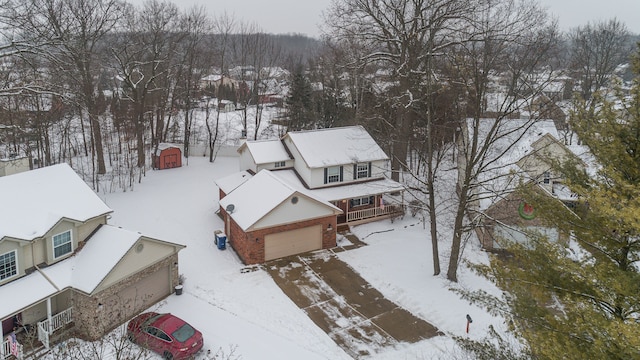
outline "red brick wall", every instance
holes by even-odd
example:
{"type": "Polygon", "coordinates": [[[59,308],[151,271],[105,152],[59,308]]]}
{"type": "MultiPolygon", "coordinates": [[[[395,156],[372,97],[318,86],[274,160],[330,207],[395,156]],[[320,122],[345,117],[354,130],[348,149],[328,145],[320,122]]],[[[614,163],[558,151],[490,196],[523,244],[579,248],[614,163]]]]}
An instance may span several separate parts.
{"type": "Polygon", "coordinates": [[[322,249],[332,248],[336,246],[336,238],[337,218],[335,215],[294,223],[249,232],[245,233],[237,224],[233,219],[229,219],[228,215],[222,208],[223,218],[227,221],[231,221],[230,232],[228,236],[229,245],[234,249],[244,263],[248,265],[253,264],[263,263],[265,259],[264,243],[266,235],[292,230],[298,229],[314,225],[321,224],[323,230],[322,249]],[[327,230],[330,224],[332,230],[327,230]]]}

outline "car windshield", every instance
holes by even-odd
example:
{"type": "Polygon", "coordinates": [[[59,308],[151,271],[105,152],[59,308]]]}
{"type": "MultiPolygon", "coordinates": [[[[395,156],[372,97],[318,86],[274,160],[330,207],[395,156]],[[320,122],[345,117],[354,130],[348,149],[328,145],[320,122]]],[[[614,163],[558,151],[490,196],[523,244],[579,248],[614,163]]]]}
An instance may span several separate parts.
{"type": "Polygon", "coordinates": [[[195,329],[188,324],[184,324],[184,325],[173,332],[172,335],[176,340],[180,342],[184,342],[190,338],[195,334],[195,329]]]}

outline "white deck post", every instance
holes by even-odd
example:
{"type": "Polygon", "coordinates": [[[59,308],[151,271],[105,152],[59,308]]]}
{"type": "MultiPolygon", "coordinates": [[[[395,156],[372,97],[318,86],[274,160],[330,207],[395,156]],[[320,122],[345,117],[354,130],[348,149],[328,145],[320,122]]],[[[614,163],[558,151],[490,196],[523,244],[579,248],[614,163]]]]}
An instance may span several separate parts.
{"type": "Polygon", "coordinates": [[[51,330],[53,325],[52,322],[52,316],[51,301],[51,297],[48,297],[47,300],[47,314],[48,324],[48,328],[46,329],[49,334],[53,333],[52,332],[51,330]]]}

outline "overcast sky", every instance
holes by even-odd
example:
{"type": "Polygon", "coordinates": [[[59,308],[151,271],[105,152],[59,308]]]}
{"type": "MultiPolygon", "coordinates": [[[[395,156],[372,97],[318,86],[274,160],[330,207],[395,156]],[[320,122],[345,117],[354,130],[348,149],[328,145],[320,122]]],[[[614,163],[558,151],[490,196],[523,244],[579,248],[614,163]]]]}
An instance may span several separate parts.
{"type": "MultiPolygon", "coordinates": [[[[248,23],[256,23],[264,32],[277,33],[300,33],[316,37],[320,34],[318,27],[323,21],[322,13],[330,4],[332,0],[173,0],[174,3],[185,9],[189,8],[195,5],[202,5],[212,14],[226,12],[235,18],[248,23]]],[[[586,23],[590,21],[605,20],[615,17],[627,25],[629,30],[640,35],[640,0],[538,0],[554,16],[558,18],[560,27],[563,31],[586,23]]],[[[125,0],[138,6],[145,0],[125,0]]]]}

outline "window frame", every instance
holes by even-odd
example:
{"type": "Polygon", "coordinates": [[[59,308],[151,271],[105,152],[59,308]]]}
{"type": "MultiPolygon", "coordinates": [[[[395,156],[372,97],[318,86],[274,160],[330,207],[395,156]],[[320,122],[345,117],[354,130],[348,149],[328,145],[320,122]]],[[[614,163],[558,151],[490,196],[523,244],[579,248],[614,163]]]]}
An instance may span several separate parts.
{"type": "Polygon", "coordinates": [[[52,236],[51,240],[52,246],[52,250],[53,258],[54,260],[65,257],[66,256],[72,253],[73,253],[73,237],[72,230],[68,230],[52,236]],[[68,243],[70,247],[69,251],[57,256],[56,255],[56,249],[67,245],[68,243]],[[63,243],[56,245],[56,238],[59,237],[66,235],[64,234],[69,234],[69,240],[63,243]]]}
{"type": "Polygon", "coordinates": [[[13,274],[9,275],[5,275],[9,273],[9,272],[4,270],[0,271],[0,281],[4,281],[12,278],[18,275],[18,253],[17,249],[14,249],[2,254],[0,254],[0,258],[5,258],[3,257],[7,256],[12,253],[13,255],[13,261],[8,262],[14,264],[12,265],[7,266],[7,262],[1,266],[5,267],[13,267],[13,274]],[[2,277],[4,272],[5,277],[2,277]]]}
{"type": "Polygon", "coordinates": [[[327,167],[327,172],[326,183],[328,184],[337,183],[341,182],[341,175],[340,166],[333,166],[331,167],[327,167]]]}
{"type": "Polygon", "coordinates": [[[551,182],[551,175],[550,171],[545,171],[543,174],[543,183],[546,184],[550,184],[551,182]]]}
{"type": "Polygon", "coordinates": [[[355,198],[351,199],[351,203],[353,207],[364,206],[371,205],[371,198],[370,196],[367,196],[363,197],[355,198]],[[366,199],[366,202],[363,202],[364,199],[366,199]]]}
{"type": "Polygon", "coordinates": [[[370,163],[358,163],[356,164],[355,165],[355,179],[360,179],[369,178],[371,173],[370,163]]]}
{"type": "Polygon", "coordinates": [[[274,167],[277,168],[287,167],[286,166],[286,161],[278,161],[274,163],[274,167]]]}

